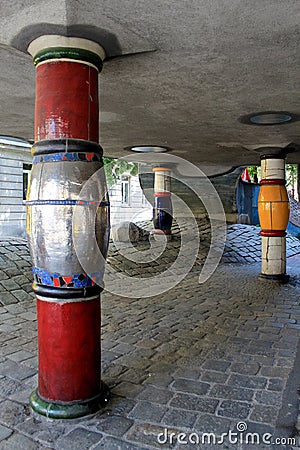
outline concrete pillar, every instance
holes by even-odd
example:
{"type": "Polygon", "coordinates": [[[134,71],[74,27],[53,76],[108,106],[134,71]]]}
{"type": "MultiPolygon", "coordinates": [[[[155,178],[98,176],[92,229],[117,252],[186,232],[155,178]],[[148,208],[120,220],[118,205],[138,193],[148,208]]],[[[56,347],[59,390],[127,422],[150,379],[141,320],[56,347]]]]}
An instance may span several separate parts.
{"type": "Polygon", "coordinates": [[[289,278],[286,274],[286,230],[289,218],[289,202],[285,184],[285,156],[278,154],[266,154],[261,157],[261,167],[262,171],[261,178],[261,187],[258,202],[258,209],[261,227],[262,245],[262,268],[261,277],[273,280],[285,281],[289,278]]]}
{"type": "Polygon", "coordinates": [[[171,235],[172,221],[172,212],[171,189],[171,168],[157,167],[153,168],[154,176],[154,207],[153,212],[154,230],[154,234],[158,234],[171,235]]]}
{"type": "Polygon", "coordinates": [[[85,273],[77,257],[73,242],[74,230],[72,220],[75,206],[82,208],[82,217],[86,222],[89,216],[97,215],[95,226],[97,239],[104,254],[109,230],[108,215],[109,203],[102,199],[106,190],[105,181],[94,182],[90,200],[82,201],[79,197],[80,190],[87,179],[103,166],[102,157],[102,148],[98,145],[99,135],[98,76],[105,53],[97,43],[88,40],[51,35],[39,37],[31,43],[28,49],[36,67],[35,142],[33,146],[33,166],[27,202],[27,230],[33,264],[34,289],[37,299],[38,337],[38,388],[30,397],[31,408],[40,414],[54,418],[74,418],[95,412],[108,400],[109,390],[101,381],[100,366],[100,287],[96,285],[92,274],[85,273]]]}

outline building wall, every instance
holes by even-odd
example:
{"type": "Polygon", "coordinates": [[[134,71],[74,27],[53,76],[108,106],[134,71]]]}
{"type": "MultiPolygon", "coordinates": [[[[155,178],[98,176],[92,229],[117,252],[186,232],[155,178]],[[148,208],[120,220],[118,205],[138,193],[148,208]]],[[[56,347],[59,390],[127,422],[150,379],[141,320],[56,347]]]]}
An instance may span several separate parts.
{"type": "Polygon", "coordinates": [[[111,208],[111,223],[112,225],[127,221],[137,222],[145,220],[152,220],[152,206],[145,197],[141,189],[138,176],[131,176],[128,174],[123,174],[123,178],[129,176],[129,200],[128,204],[122,203],[122,180],[121,180],[109,189],[109,193],[111,208]]]}
{"type": "MultiPolygon", "coordinates": [[[[230,223],[237,223],[236,187],[241,174],[244,168],[236,168],[228,173],[221,175],[208,177],[210,181],[216,190],[222,202],[227,222],[230,223]]],[[[211,194],[210,190],[204,193],[203,189],[207,189],[203,184],[201,178],[197,177],[182,177],[182,182],[180,179],[172,178],[171,183],[171,192],[181,198],[184,202],[192,211],[195,218],[200,219],[208,214],[207,213],[206,209],[199,197],[189,186],[191,186],[199,192],[201,192],[202,198],[210,196],[211,194]]],[[[140,178],[142,186],[146,193],[149,199],[153,194],[154,176],[150,168],[140,174],[140,178]]],[[[180,210],[175,212],[175,216],[180,217],[181,212],[180,210]]]]}
{"type": "Polygon", "coordinates": [[[0,149],[0,238],[5,237],[15,237],[20,236],[25,237],[26,211],[25,205],[23,199],[23,163],[31,164],[32,160],[30,150],[15,151],[11,150],[0,149]]]}

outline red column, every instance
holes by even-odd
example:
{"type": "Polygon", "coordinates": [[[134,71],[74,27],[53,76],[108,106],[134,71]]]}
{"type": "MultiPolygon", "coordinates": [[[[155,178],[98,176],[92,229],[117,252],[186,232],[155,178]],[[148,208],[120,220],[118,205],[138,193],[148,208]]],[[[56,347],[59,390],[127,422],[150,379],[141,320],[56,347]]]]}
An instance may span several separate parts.
{"type": "Polygon", "coordinates": [[[69,61],[51,61],[38,65],[36,72],[36,93],[35,116],[35,142],[43,139],[70,138],[82,139],[98,143],[99,137],[98,73],[97,69],[88,65],[69,61]]]}
{"type": "MultiPolygon", "coordinates": [[[[84,272],[77,258],[72,239],[73,232],[72,223],[73,208],[79,204],[79,193],[84,182],[102,166],[102,148],[98,145],[99,133],[98,73],[101,69],[104,52],[98,44],[82,39],[53,36],[44,36],[32,42],[28,50],[33,56],[36,70],[35,141],[33,148],[33,167],[27,204],[28,210],[27,229],[33,262],[34,290],[37,296],[39,374],[37,391],[33,392],[30,399],[32,408],[39,413],[55,418],[72,418],[95,412],[108,398],[108,388],[101,382],[100,363],[100,287],[96,285],[91,275],[84,272]]],[[[109,208],[100,195],[105,191],[105,186],[99,186],[97,198],[81,206],[83,215],[88,214],[88,208],[109,208]]],[[[104,242],[103,235],[98,240],[104,242]]]]}

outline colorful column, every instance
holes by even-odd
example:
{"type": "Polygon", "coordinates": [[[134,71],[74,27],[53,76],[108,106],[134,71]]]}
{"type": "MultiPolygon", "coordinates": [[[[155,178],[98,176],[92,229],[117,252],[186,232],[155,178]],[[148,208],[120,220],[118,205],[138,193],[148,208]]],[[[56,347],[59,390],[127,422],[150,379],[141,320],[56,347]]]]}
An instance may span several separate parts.
{"type": "MultiPolygon", "coordinates": [[[[99,137],[98,74],[101,70],[105,51],[96,43],[89,40],[50,35],[38,38],[30,44],[28,51],[33,57],[36,73],[35,140],[33,147],[33,166],[27,202],[27,229],[33,266],[33,288],[37,298],[38,338],[38,389],[31,394],[30,401],[33,410],[48,417],[57,418],[74,418],[95,412],[108,400],[109,390],[101,381],[100,366],[100,288],[95,282],[95,276],[99,281],[99,274],[86,274],[77,257],[73,242],[74,233],[78,232],[72,222],[74,208],[81,208],[83,222],[89,222],[88,217],[96,217],[91,229],[87,229],[86,233],[95,233],[102,253],[106,254],[109,229],[109,205],[106,196],[105,180],[101,177],[94,183],[91,197],[83,201],[79,196],[82,186],[102,165],[102,149],[98,144],[99,137]]],[[[99,267],[100,277],[105,267],[99,267]]]]}
{"type": "Polygon", "coordinates": [[[285,185],[285,155],[271,154],[266,154],[261,157],[261,187],[258,202],[258,209],[261,227],[262,245],[262,270],[261,277],[273,280],[285,281],[289,278],[286,274],[286,230],[289,218],[289,202],[287,192],[285,185]]]}
{"type": "Polygon", "coordinates": [[[154,176],[154,207],[153,212],[154,230],[154,234],[171,235],[172,219],[172,212],[171,189],[171,168],[157,167],[153,168],[154,176]]]}

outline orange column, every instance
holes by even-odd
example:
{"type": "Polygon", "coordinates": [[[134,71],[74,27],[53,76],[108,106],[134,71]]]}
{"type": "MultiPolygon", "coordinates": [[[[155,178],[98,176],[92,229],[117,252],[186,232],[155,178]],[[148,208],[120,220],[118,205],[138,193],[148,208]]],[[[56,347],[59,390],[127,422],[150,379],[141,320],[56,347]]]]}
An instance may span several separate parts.
{"type": "Polygon", "coordinates": [[[285,184],[285,158],[280,155],[273,155],[268,154],[261,157],[261,167],[262,171],[260,192],[258,200],[258,209],[261,227],[262,245],[262,268],[261,277],[274,280],[287,280],[286,269],[286,230],[289,218],[289,201],[285,184]]]}

